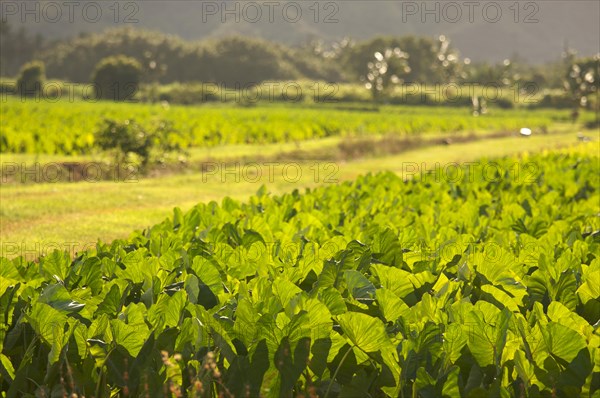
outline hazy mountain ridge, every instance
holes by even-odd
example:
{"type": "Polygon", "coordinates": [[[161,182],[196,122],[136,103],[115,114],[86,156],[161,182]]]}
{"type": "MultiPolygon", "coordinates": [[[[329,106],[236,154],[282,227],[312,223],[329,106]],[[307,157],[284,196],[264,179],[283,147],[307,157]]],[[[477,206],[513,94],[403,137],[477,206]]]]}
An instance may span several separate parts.
{"type": "Polygon", "coordinates": [[[162,31],[192,40],[236,34],[258,37],[290,44],[299,44],[315,38],[331,41],[345,37],[361,40],[380,35],[403,35],[412,34],[430,36],[447,34],[464,56],[477,60],[496,61],[518,54],[529,62],[541,62],[556,59],[560,54],[566,41],[582,55],[590,55],[600,52],[600,1],[593,1],[479,2],[471,11],[461,2],[360,1],[315,2],[311,1],[296,1],[266,2],[235,2],[189,1],[139,1],[119,2],[118,11],[113,2],[96,3],[87,10],[88,18],[84,17],[83,9],[89,1],[80,1],[81,6],[74,9],[72,22],[66,8],[62,10],[62,17],[56,22],[49,22],[55,15],[49,3],[62,4],[58,2],[39,1],[38,23],[32,14],[21,15],[18,11],[2,6],[2,17],[16,28],[24,26],[28,32],[41,34],[48,39],[72,37],[82,33],[95,32],[118,26],[129,26],[162,31]],[[293,21],[297,5],[302,5],[302,16],[293,21]],[[102,12],[98,22],[91,21],[98,6],[102,12]],[[460,6],[461,17],[454,23],[450,23],[457,15],[456,5],[460,6]],[[255,19],[259,7],[263,15],[255,19]],[[501,14],[494,14],[499,5],[501,14]],[[438,12],[431,13],[437,6],[438,12]]]}

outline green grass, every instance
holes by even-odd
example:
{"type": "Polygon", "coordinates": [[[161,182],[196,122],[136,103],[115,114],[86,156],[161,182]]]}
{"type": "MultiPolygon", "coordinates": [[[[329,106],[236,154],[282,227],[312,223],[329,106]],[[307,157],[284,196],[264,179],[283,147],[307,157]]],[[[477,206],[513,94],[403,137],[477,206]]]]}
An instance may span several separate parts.
{"type": "MultiPolygon", "coordinates": [[[[133,230],[145,228],[160,221],[169,215],[174,207],[189,209],[197,203],[223,199],[226,195],[240,200],[252,196],[264,183],[272,193],[290,192],[294,189],[322,184],[328,172],[336,170],[335,179],[341,181],[354,179],[359,175],[374,171],[388,170],[399,173],[411,170],[406,168],[407,163],[433,168],[436,162],[440,163],[473,161],[483,156],[492,157],[516,154],[572,145],[577,143],[576,134],[571,132],[547,136],[518,137],[486,140],[454,145],[423,148],[388,157],[370,158],[346,162],[326,163],[319,164],[319,178],[315,179],[315,162],[299,163],[303,174],[296,182],[291,168],[287,180],[282,177],[283,163],[273,169],[274,180],[270,181],[269,166],[262,164],[263,176],[256,181],[246,181],[241,176],[236,183],[234,174],[225,175],[225,181],[218,175],[205,175],[198,173],[162,176],[155,178],[140,178],[138,182],[129,183],[109,181],[90,183],[67,183],[20,185],[4,185],[0,191],[0,235],[4,252],[10,245],[10,250],[32,249],[32,256],[52,244],[63,246],[76,242],[79,248],[94,243],[99,239],[107,241],[128,236],[133,230]]],[[[229,149],[223,148],[217,151],[226,153],[229,149]]],[[[235,152],[244,153],[244,149],[238,148],[235,152]]]]}

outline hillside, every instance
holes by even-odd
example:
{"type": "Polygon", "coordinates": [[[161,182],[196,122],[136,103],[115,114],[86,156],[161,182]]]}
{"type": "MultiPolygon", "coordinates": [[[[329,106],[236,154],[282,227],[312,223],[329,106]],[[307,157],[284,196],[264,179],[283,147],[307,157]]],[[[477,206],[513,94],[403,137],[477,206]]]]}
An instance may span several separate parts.
{"type": "Polygon", "coordinates": [[[64,38],[124,25],[161,31],[181,36],[185,39],[198,39],[238,34],[278,41],[288,44],[299,44],[316,37],[328,41],[348,36],[355,39],[366,39],[379,35],[400,35],[413,34],[429,36],[444,34],[449,35],[466,56],[478,61],[497,61],[519,53],[527,61],[537,63],[557,59],[566,42],[583,56],[600,52],[600,1],[557,1],[519,2],[517,8],[514,2],[478,2],[470,8],[462,2],[415,2],[371,1],[307,2],[228,2],[226,7],[223,2],[189,1],[132,1],[116,3],[112,2],[90,2],[85,0],[71,10],[65,7],[55,10],[57,2],[38,2],[37,11],[29,1],[26,9],[19,3],[2,6],[2,17],[16,27],[24,26],[29,33],[38,33],[48,39],[64,38]],[[302,11],[298,13],[299,4],[302,11]]]}

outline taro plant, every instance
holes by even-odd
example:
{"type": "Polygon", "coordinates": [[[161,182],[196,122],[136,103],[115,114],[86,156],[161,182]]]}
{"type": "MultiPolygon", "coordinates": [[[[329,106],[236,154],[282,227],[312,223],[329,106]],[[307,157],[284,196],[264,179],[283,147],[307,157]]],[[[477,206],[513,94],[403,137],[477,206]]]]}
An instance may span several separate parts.
{"type": "Polygon", "coordinates": [[[265,186],[246,202],[224,197],[222,204],[202,202],[185,213],[175,208],[173,216],[124,240],[102,243],[73,257],[57,250],[35,261],[0,258],[0,397],[115,397],[276,398],[577,397],[596,398],[600,393],[600,259],[597,145],[592,144],[520,158],[496,159],[493,175],[486,160],[463,167],[450,180],[428,172],[407,181],[394,173],[372,174],[347,182],[272,197],[265,186]]]}

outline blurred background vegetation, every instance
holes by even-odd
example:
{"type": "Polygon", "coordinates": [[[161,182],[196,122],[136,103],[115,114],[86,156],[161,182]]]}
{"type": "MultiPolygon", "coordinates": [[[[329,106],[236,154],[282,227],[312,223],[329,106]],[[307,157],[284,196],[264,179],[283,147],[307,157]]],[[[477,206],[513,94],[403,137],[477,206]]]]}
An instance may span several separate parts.
{"type": "MultiPolygon", "coordinates": [[[[451,105],[470,106],[477,91],[461,90],[461,94],[444,92],[439,95],[428,85],[487,86],[508,89],[497,101],[498,106],[510,107],[521,98],[532,106],[572,108],[575,103],[593,109],[597,95],[599,64],[598,56],[580,57],[568,47],[551,62],[534,65],[517,56],[496,63],[476,62],[462,56],[449,37],[442,35],[435,37],[378,37],[358,42],[347,38],[331,43],[315,40],[293,46],[252,38],[235,36],[199,41],[189,41],[159,32],[128,28],[118,28],[68,39],[45,40],[40,36],[28,35],[23,29],[17,30],[4,21],[1,25],[2,55],[0,59],[1,92],[12,93],[18,92],[17,79],[27,73],[41,82],[42,76],[55,81],[44,94],[51,95],[65,82],[84,84],[95,83],[106,87],[110,82],[98,82],[98,68],[112,69],[113,84],[122,83],[118,93],[88,91],[87,95],[117,100],[164,101],[185,104],[222,100],[208,84],[217,84],[221,89],[246,90],[265,82],[289,81],[323,82],[323,86],[301,91],[304,96],[311,91],[321,99],[348,102],[368,102],[374,98],[365,87],[374,90],[378,87],[385,92],[377,97],[388,103],[436,105],[446,101],[451,105]],[[387,52],[401,51],[403,57],[383,61],[385,65],[373,57],[379,53],[382,58],[387,52]],[[114,63],[133,66],[134,70],[121,73],[114,63]],[[374,72],[382,84],[370,84],[369,78],[375,79],[374,72]],[[27,70],[34,65],[44,73],[27,70]]],[[[269,98],[271,102],[286,98],[269,98]]],[[[451,86],[439,89],[452,90],[451,86]]]]}
{"type": "MultiPolygon", "coordinates": [[[[104,58],[116,55],[125,55],[134,58],[143,65],[146,81],[163,83],[184,82],[217,82],[232,86],[271,80],[307,79],[334,82],[354,82],[363,74],[374,53],[383,49],[397,47],[409,55],[410,72],[406,74],[404,81],[418,83],[442,83],[459,78],[472,82],[501,82],[505,73],[505,63],[471,62],[468,58],[460,59],[460,53],[450,41],[447,53],[455,55],[450,62],[465,61],[471,64],[454,68],[449,75],[439,62],[440,44],[432,37],[405,36],[401,37],[383,36],[357,42],[347,38],[325,44],[322,40],[312,40],[301,45],[290,46],[255,38],[235,36],[199,41],[189,41],[156,31],[128,28],[118,28],[65,40],[45,40],[40,36],[29,35],[24,29],[16,30],[9,23],[0,21],[3,57],[0,62],[1,73],[4,77],[17,75],[22,65],[35,59],[45,62],[48,77],[82,83],[89,82],[96,65],[104,58]]],[[[516,55],[510,58],[512,71],[522,82],[531,82],[554,89],[562,86],[563,64],[566,54],[556,53],[553,62],[533,64],[516,55]]]]}

